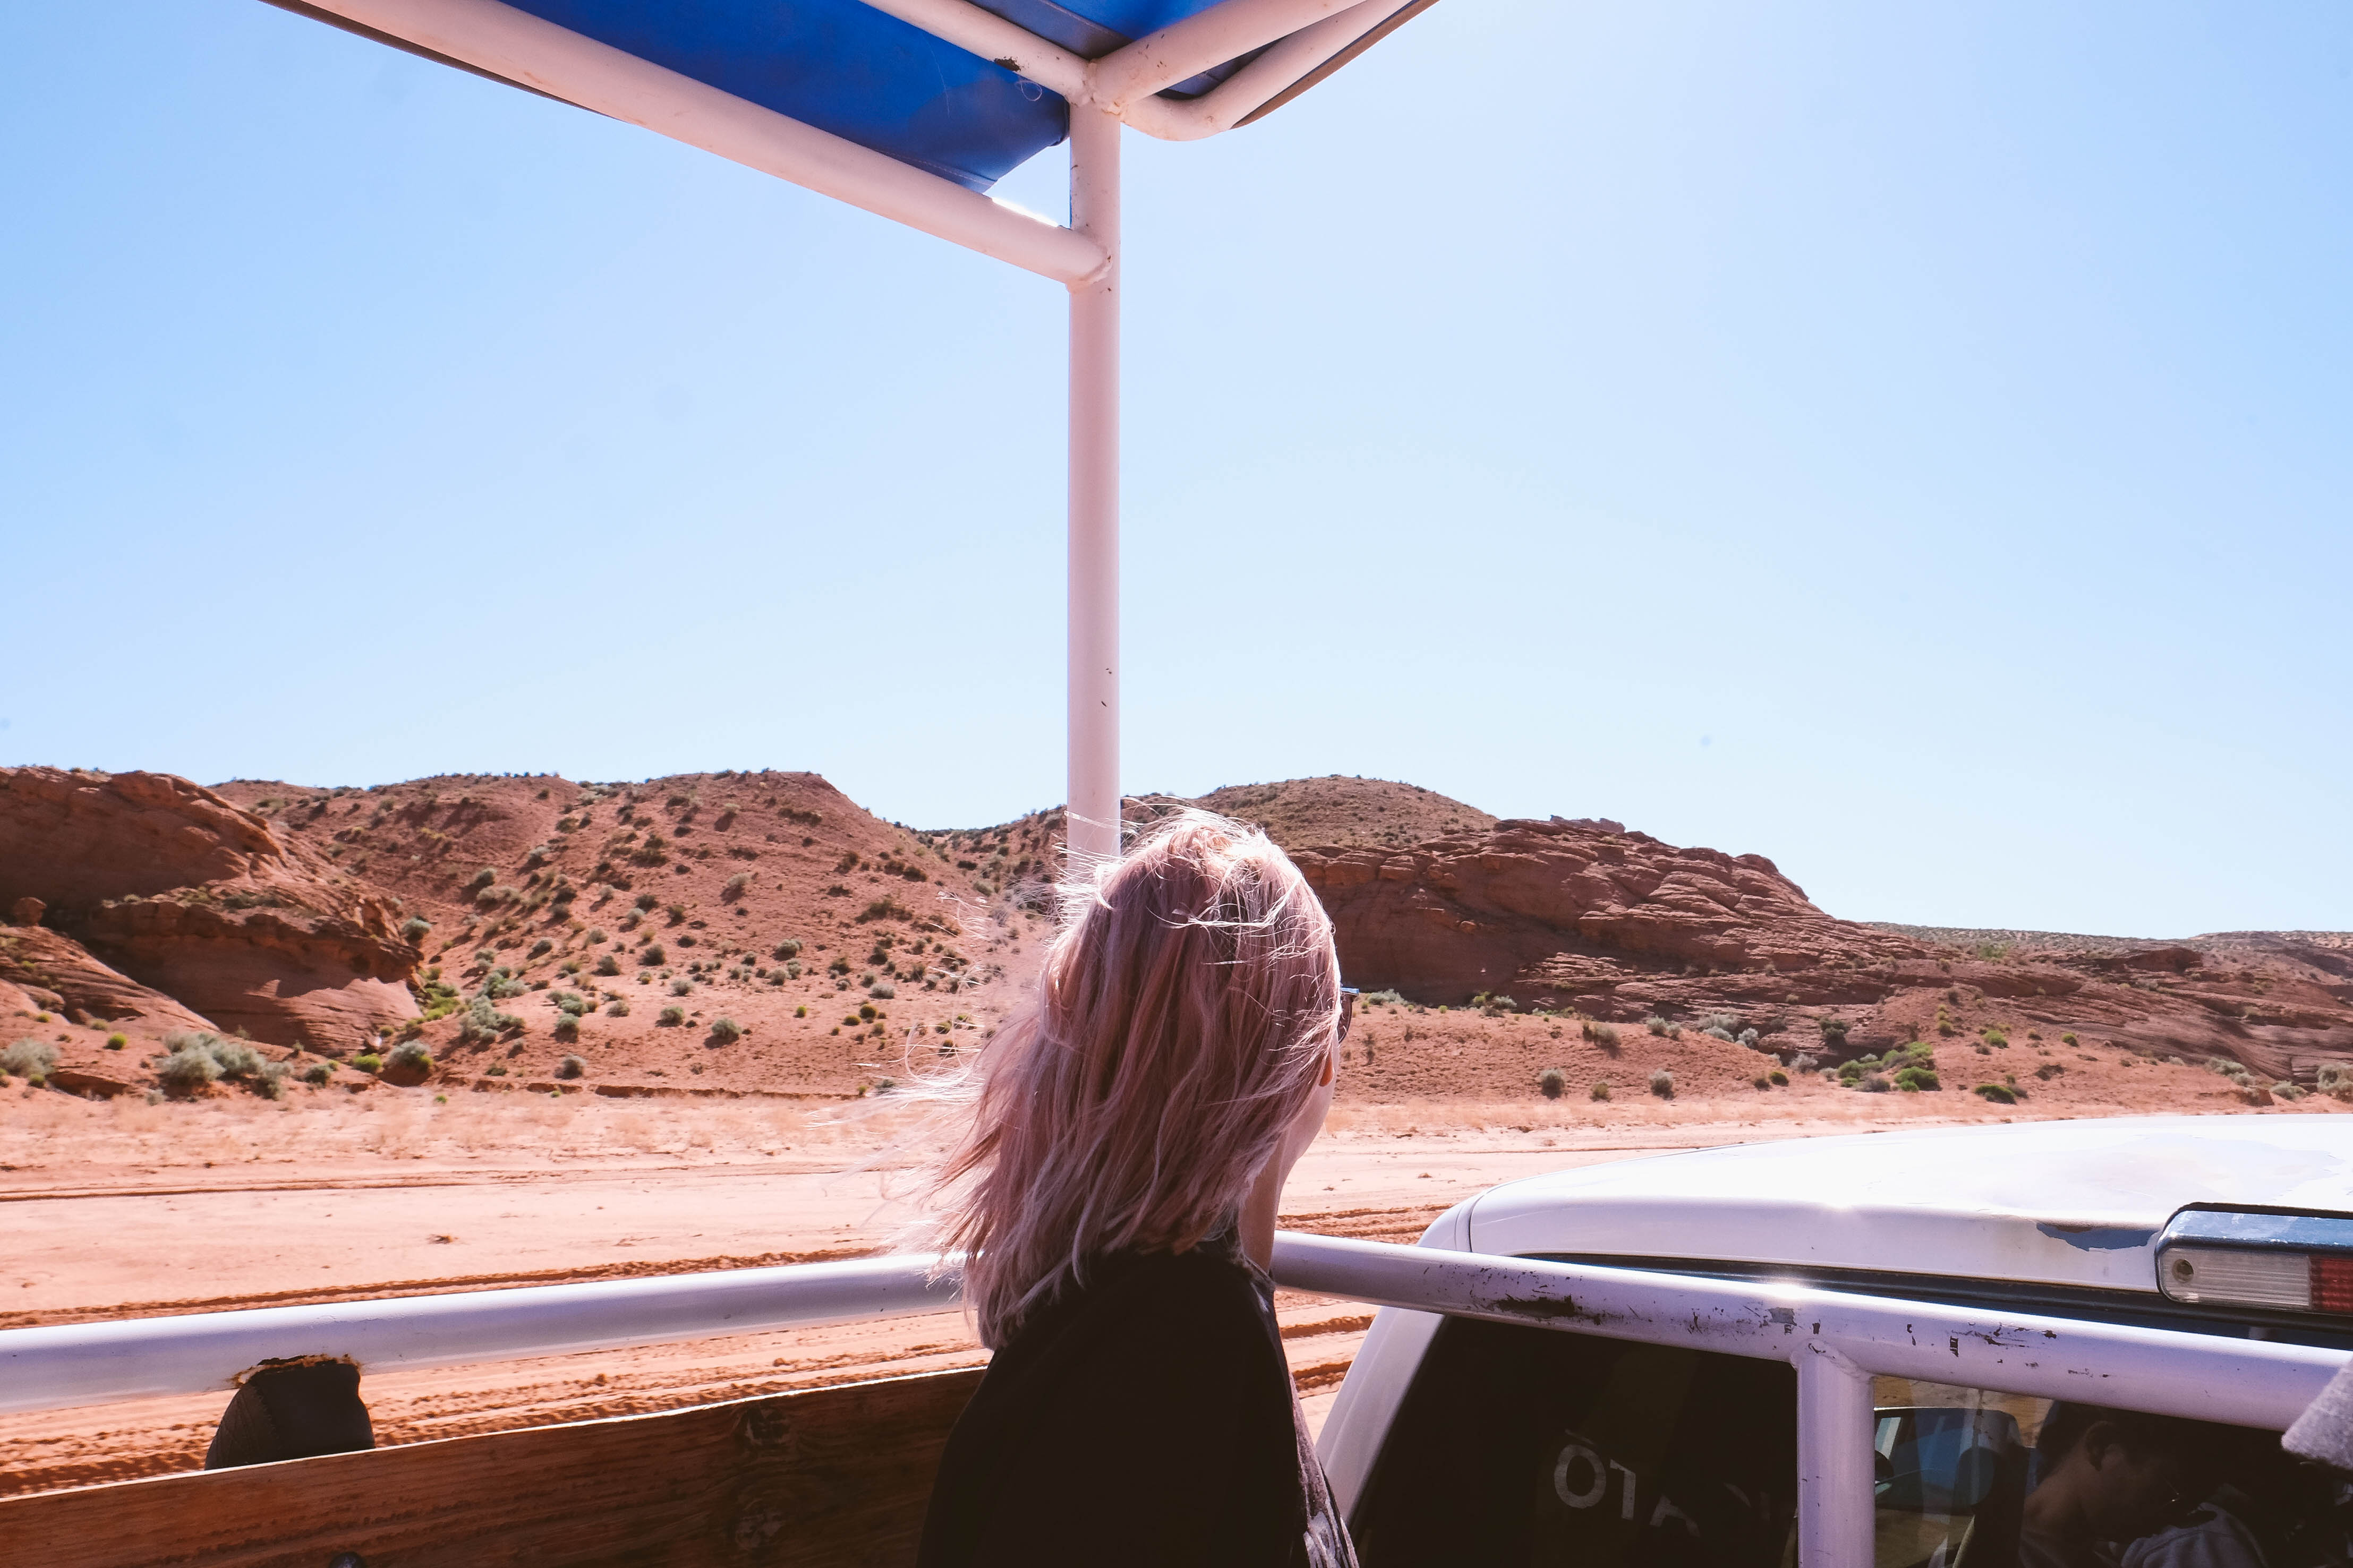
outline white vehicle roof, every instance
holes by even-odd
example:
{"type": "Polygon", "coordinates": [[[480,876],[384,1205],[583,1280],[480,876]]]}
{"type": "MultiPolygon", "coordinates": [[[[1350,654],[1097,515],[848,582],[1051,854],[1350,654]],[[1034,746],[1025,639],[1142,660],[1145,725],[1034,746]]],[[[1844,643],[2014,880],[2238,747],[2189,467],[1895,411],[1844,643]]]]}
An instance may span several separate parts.
{"type": "Polygon", "coordinates": [[[2156,1292],[2155,1239],[2173,1213],[2192,1203],[2353,1215],[2353,1116],[2272,1114],[2046,1121],[1810,1138],[1627,1160],[1510,1183],[1481,1195],[1432,1228],[1431,1243],[1504,1255],[1567,1254],[1775,1264],[2156,1292]]]}

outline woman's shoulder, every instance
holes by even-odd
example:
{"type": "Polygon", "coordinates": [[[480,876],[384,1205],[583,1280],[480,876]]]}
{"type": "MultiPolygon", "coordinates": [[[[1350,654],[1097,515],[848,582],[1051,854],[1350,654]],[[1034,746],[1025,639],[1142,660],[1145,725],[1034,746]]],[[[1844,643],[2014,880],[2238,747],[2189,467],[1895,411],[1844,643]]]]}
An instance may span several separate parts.
{"type": "MultiPolygon", "coordinates": [[[[1205,1245],[1181,1252],[1128,1252],[1096,1260],[1021,1330],[1015,1344],[1083,1355],[1113,1349],[1109,1342],[1145,1332],[1162,1356],[1180,1355],[1190,1348],[1212,1354],[1261,1342],[1280,1351],[1269,1303],[1255,1271],[1231,1249],[1205,1245]]],[[[1133,1354],[1133,1341],[1113,1353],[1133,1354]]]]}

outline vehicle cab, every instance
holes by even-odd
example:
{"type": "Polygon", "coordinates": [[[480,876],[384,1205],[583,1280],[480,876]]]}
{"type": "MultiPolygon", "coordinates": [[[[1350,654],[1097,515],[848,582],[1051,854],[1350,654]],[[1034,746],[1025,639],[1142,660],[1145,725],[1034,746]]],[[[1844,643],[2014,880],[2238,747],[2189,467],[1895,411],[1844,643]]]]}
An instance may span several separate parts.
{"type": "Polygon", "coordinates": [[[1869,1546],[1848,1554],[1888,1568],[2306,1568],[2348,1560],[2345,1486],[2281,1450],[2276,1433],[2353,1341],[2353,1118],[2269,1115],[2042,1122],[1793,1140],[1629,1160],[1511,1183],[1454,1207],[1431,1226],[1419,1246],[1446,1252],[1641,1271],[1671,1298],[1676,1279],[1753,1292],[1749,1310],[1694,1307],[1686,1331],[1652,1309],[1639,1330],[1570,1287],[1548,1321],[1496,1298],[1523,1321],[1383,1308],[1342,1388],[1319,1447],[1365,1564],[1698,1562],[1778,1568],[1798,1552],[1803,1347],[1826,1300],[1875,1299],[1889,1324],[1882,1364],[1937,1373],[1949,1324],[1949,1373],[1905,1376],[1849,1365],[1868,1415],[1830,1431],[1813,1468],[1869,1461],[1869,1546]],[[2244,1389],[2293,1362],[2304,1371],[2266,1403],[2244,1389]]]}

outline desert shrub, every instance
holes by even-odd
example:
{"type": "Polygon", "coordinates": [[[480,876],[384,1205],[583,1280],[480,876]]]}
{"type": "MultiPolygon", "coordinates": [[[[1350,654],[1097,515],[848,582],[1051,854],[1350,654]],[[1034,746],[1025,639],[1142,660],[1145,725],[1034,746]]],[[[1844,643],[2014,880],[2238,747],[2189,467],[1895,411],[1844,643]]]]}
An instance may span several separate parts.
{"type": "Polygon", "coordinates": [[[498,966],[487,973],[477,1000],[498,1001],[524,995],[530,987],[505,966],[498,966]]]}
{"type": "Polygon", "coordinates": [[[871,1002],[860,1005],[856,1012],[856,1017],[862,1021],[871,1022],[879,1016],[879,1011],[871,1002]]]}
{"type": "Polygon", "coordinates": [[[664,1026],[676,1026],[684,1024],[686,1016],[685,1010],[681,1007],[672,1005],[662,1007],[658,1016],[658,1025],[664,1026]]]}
{"type": "Polygon", "coordinates": [[[1736,1043],[1748,1048],[1759,1048],[1758,1043],[1760,1038],[1758,1031],[1753,1027],[1742,1029],[1736,1037],[1736,1043]]]}
{"type": "Polygon", "coordinates": [[[798,940],[788,939],[777,943],[773,950],[772,957],[778,960],[790,960],[796,958],[802,950],[802,944],[798,940]]]}
{"type": "Polygon", "coordinates": [[[593,1000],[575,992],[568,990],[554,993],[549,999],[560,1011],[575,1016],[582,1015],[593,1011],[594,1005],[593,1000]]]}
{"type": "Polygon", "coordinates": [[[683,977],[680,977],[671,982],[670,988],[673,995],[683,996],[691,994],[693,989],[692,982],[683,977]]]}
{"type": "Polygon", "coordinates": [[[2035,1076],[2039,1079],[2046,1081],[2062,1074],[2065,1071],[2064,1064],[2053,1061],[2042,1063],[2035,1070],[2035,1076]]]}
{"type": "Polygon", "coordinates": [[[1590,1087],[1589,1099],[1595,1101],[1609,1101],[1611,1097],[1611,1087],[1608,1079],[1599,1079],[1590,1087]]]}
{"type": "Polygon", "coordinates": [[[403,923],[400,929],[402,936],[412,944],[420,943],[432,929],[431,922],[420,917],[412,916],[403,923]]]}
{"type": "Polygon", "coordinates": [[[807,1016],[807,1009],[805,1004],[796,1006],[793,1016],[797,1018],[804,1018],[807,1016]]]}
{"type": "Polygon", "coordinates": [[[1650,1093],[1663,1099],[1672,1099],[1673,1095],[1673,1078],[1672,1072],[1664,1068],[1652,1070],[1649,1079],[1650,1093]]]}
{"type": "Polygon", "coordinates": [[[559,973],[567,977],[575,976],[581,972],[583,965],[578,959],[566,959],[559,967],[559,973]]]}
{"type": "Polygon", "coordinates": [[[1548,1100],[1557,1100],[1561,1097],[1565,1088],[1565,1075],[1558,1068],[1547,1068],[1538,1075],[1537,1085],[1543,1097],[1548,1100]]]}
{"type": "Polygon", "coordinates": [[[1808,1073],[1817,1071],[1820,1064],[1817,1058],[1807,1053],[1799,1053],[1792,1057],[1788,1064],[1790,1070],[1799,1073],[1808,1073]]]}
{"type": "Polygon", "coordinates": [[[104,1043],[104,1049],[119,1051],[126,1048],[129,1042],[128,1036],[119,1032],[110,1034],[104,1043]]]}
{"type": "Polygon", "coordinates": [[[1378,1005],[1398,1006],[1403,1005],[1405,1001],[1400,993],[1394,989],[1389,989],[1363,994],[1359,999],[1360,1005],[1367,1006],[1378,1005]]]}
{"type": "Polygon", "coordinates": [[[216,1070],[212,1076],[234,1079],[259,1079],[273,1064],[246,1040],[226,1038],[207,1031],[170,1033],[163,1038],[165,1049],[174,1055],[202,1055],[209,1059],[216,1070]]]}
{"type": "Polygon", "coordinates": [[[587,1065],[584,1058],[576,1055],[567,1054],[562,1058],[554,1069],[554,1076],[560,1079],[577,1079],[585,1074],[587,1065]]]}
{"type": "Polygon", "coordinates": [[[528,951],[528,958],[534,959],[543,956],[553,950],[554,944],[550,939],[541,938],[535,942],[528,951]]]}
{"type": "Polygon", "coordinates": [[[869,994],[876,999],[888,1000],[895,998],[895,986],[885,981],[877,983],[870,987],[869,994]]]}
{"type": "Polygon", "coordinates": [[[1771,1081],[1768,1076],[1762,1074],[1758,1074],[1752,1079],[1752,1087],[1760,1090],[1768,1089],[1771,1086],[1771,1081]]]}
{"type": "Polygon", "coordinates": [[[2079,1045],[2079,1037],[2073,1031],[2062,1034],[2061,1038],[2063,1043],[2072,1047],[2079,1045]]]}
{"type": "Polygon", "coordinates": [[[630,1011],[629,1005],[626,999],[615,998],[605,1009],[607,1016],[616,1017],[628,1016],[630,1011]]]}
{"type": "Polygon", "coordinates": [[[522,1028],[522,1020],[501,1012],[493,1005],[487,993],[472,1001],[459,1025],[458,1037],[463,1043],[487,1044],[507,1032],[522,1028]]]}
{"type": "Polygon", "coordinates": [[[1736,1043],[1736,1037],[1731,1033],[1716,1028],[1710,1027],[1700,1030],[1704,1036],[1718,1039],[1725,1043],[1736,1043]]]}
{"type": "Polygon", "coordinates": [[[497,874],[494,868],[485,867],[477,871],[465,885],[464,891],[468,893],[477,893],[495,882],[497,874]]]}
{"type": "Polygon", "coordinates": [[[2006,1032],[1998,1026],[1989,1026],[1980,1031],[1980,1037],[1988,1047],[1997,1048],[2006,1047],[2009,1042],[2006,1032]]]}
{"type": "Polygon", "coordinates": [[[642,950],[639,955],[639,961],[646,965],[659,966],[666,962],[666,951],[659,943],[651,943],[642,950]]]}
{"type": "Polygon", "coordinates": [[[1851,1027],[1848,1021],[1835,1017],[1826,1017],[1817,1021],[1817,1027],[1825,1045],[1834,1048],[1843,1046],[1851,1027]]]}
{"type": "Polygon", "coordinates": [[[729,899],[739,899],[748,887],[751,879],[748,873],[740,872],[729,877],[723,889],[723,897],[729,899]]]}
{"type": "Polygon", "coordinates": [[[59,1057],[56,1046],[27,1037],[19,1039],[0,1050],[0,1075],[13,1074],[35,1082],[44,1081],[54,1068],[59,1057]]]}
{"type": "Polygon", "coordinates": [[[1667,1019],[1658,1015],[1653,1015],[1645,1019],[1645,1026],[1649,1033],[1654,1036],[1664,1037],[1670,1033],[1671,1026],[1667,1019]]]}
{"type": "Polygon", "coordinates": [[[593,970],[595,973],[601,976],[617,976],[621,972],[621,966],[616,954],[608,952],[600,956],[593,970]]]}
{"type": "Polygon", "coordinates": [[[1887,1078],[1878,1073],[1872,1073],[1862,1079],[1857,1086],[1862,1091],[1874,1093],[1888,1092],[1892,1087],[1887,1078]]]}
{"type": "Polygon", "coordinates": [[[580,1023],[577,1015],[566,1012],[559,1015],[552,1028],[553,1037],[559,1041],[569,1043],[578,1039],[580,1032],[580,1023]]]}
{"type": "Polygon", "coordinates": [[[1769,1082],[1776,1087],[1786,1087],[1790,1081],[1787,1072],[1776,1068],[1767,1075],[1769,1082]]]}
{"type": "Polygon", "coordinates": [[[723,1016],[712,1022],[709,1028],[710,1037],[720,1044],[731,1044],[742,1038],[746,1032],[744,1026],[730,1017],[723,1016]]]}
{"type": "Polygon", "coordinates": [[[1726,1039],[1736,1039],[1741,1028],[1740,1021],[1737,1016],[1724,1012],[1704,1014],[1695,1026],[1702,1033],[1726,1039]]]}
{"type": "Polygon", "coordinates": [[[1983,1083],[1976,1086],[1973,1092],[1991,1102],[2004,1105],[2016,1104],[2018,1098],[2016,1091],[2010,1088],[2000,1084],[1983,1083]]]}
{"type": "Polygon", "coordinates": [[[1930,1091],[1941,1089],[1940,1079],[1932,1066],[1914,1065],[1900,1068],[1894,1076],[1894,1085],[1897,1089],[1906,1091],[1930,1091]]]}
{"type": "Polygon", "coordinates": [[[785,973],[789,978],[797,979],[801,977],[803,972],[801,964],[796,961],[787,963],[785,966],[785,973]]]}
{"type": "Polygon", "coordinates": [[[2271,1085],[2271,1092],[2277,1099],[2293,1100],[2302,1098],[2306,1091],[2290,1081],[2278,1081],[2271,1085]]]}
{"type": "Polygon", "coordinates": [[[382,1068],[383,1059],[379,1055],[369,1051],[353,1058],[352,1065],[358,1070],[371,1074],[377,1073],[382,1068]]]}
{"type": "Polygon", "coordinates": [[[388,1069],[399,1069],[412,1072],[429,1073],[434,1064],[428,1049],[420,1041],[406,1041],[395,1046],[384,1058],[384,1067],[388,1069]]]}
{"type": "MultiPolygon", "coordinates": [[[[174,1050],[156,1066],[156,1073],[159,1081],[166,1090],[177,1094],[191,1093],[220,1077],[220,1069],[208,1052],[197,1047],[174,1050]]],[[[5,1056],[0,1056],[0,1062],[5,1062],[5,1056]]]]}
{"type": "Polygon", "coordinates": [[[2318,1091],[2341,1100],[2353,1099],[2353,1064],[2330,1062],[2321,1064],[2316,1070],[2316,1080],[2318,1091]]]}

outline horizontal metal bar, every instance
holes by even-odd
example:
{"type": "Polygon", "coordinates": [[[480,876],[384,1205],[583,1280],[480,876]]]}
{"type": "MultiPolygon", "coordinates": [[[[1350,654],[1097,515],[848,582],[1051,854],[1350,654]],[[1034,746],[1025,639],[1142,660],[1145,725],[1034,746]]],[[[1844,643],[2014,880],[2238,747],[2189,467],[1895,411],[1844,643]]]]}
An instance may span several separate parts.
{"type": "Polygon", "coordinates": [[[322,8],[499,77],[679,141],[1069,285],[1084,282],[1106,263],[1101,248],[1083,237],[899,161],[492,0],[319,0],[322,8]]]}
{"type": "Polygon", "coordinates": [[[934,1279],[934,1257],[894,1256],[871,1259],[363,1301],[0,1331],[0,1412],[29,1411],[224,1389],[264,1361],[314,1357],[351,1359],[366,1373],[874,1320],[952,1310],[959,1298],[954,1272],[934,1279]]]}
{"type": "Polygon", "coordinates": [[[1255,9],[1243,17],[1244,0],[1232,0],[1092,63],[966,0],[868,0],[871,5],[974,54],[998,62],[1064,97],[1075,107],[1118,99],[1117,114],[1133,128],[1161,140],[1199,140],[1230,129],[1351,47],[1414,0],[1361,0],[1352,6],[1325,0],[1282,0],[1279,13],[1255,9]],[[1251,64],[1198,99],[1177,101],[1141,89],[1155,60],[1174,60],[1176,48],[1188,51],[1177,66],[1200,57],[1204,64],[1167,79],[1171,82],[1253,49],[1275,39],[1251,64]],[[1213,20],[1221,29],[1213,43],[1176,34],[1177,28],[1208,27],[1213,20]]]}
{"type": "Polygon", "coordinates": [[[1198,99],[1182,101],[1150,95],[1127,102],[1123,117],[1134,129],[1166,141],[1201,140],[1232,128],[1383,25],[1402,7],[1399,0],[1363,0],[1358,4],[1302,28],[1275,43],[1232,77],[1198,99]]]}
{"type": "Polygon", "coordinates": [[[1131,42],[1095,63],[1088,72],[1093,100],[1115,113],[1123,112],[1128,104],[1282,38],[1352,5],[1356,0],[1226,0],[1131,42]]]}
{"type": "Polygon", "coordinates": [[[1089,98],[1089,61],[967,0],[865,0],[866,4],[983,58],[997,63],[1076,103],[1089,98]]]}
{"type": "Polygon", "coordinates": [[[1284,1287],[1376,1304],[1789,1361],[1811,1344],[1826,1346],[1869,1373],[2276,1429],[2289,1426],[2349,1358],[2344,1351],[2024,1314],[2004,1314],[1772,1283],[1720,1281],[1655,1272],[1490,1256],[1282,1232],[1276,1238],[1271,1274],[1284,1287]]]}

